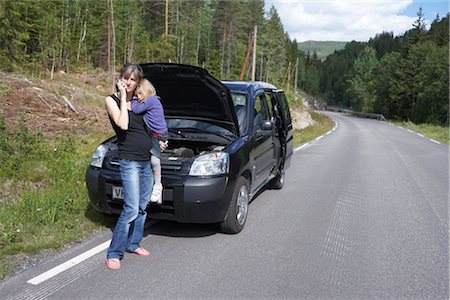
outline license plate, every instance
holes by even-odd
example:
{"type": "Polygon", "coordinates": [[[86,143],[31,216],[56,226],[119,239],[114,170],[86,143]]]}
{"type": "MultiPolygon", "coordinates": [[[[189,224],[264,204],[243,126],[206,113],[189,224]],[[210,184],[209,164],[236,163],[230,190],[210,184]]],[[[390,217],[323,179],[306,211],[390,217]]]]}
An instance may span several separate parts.
{"type": "Polygon", "coordinates": [[[124,198],[124,194],[123,189],[122,187],[114,186],[112,188],[112,198],[114,199],[118,199],[123,200],[124,198]]]}

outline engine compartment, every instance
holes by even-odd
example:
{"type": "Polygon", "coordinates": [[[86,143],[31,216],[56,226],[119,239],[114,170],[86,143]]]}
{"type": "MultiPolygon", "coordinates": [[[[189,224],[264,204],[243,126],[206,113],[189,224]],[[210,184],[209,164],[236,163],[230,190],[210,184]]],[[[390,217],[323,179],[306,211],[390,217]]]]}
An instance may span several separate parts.
{"type": "Polygon", "coordinates": [[[185,140],[169,139],[169,144],[167,149],[162,152],[162,158],[168,158],[173,157],[190,159],[209,152],[214,151],[220,151],[227,145],[222,145],[217,143],[200,141],[185,140]]]}

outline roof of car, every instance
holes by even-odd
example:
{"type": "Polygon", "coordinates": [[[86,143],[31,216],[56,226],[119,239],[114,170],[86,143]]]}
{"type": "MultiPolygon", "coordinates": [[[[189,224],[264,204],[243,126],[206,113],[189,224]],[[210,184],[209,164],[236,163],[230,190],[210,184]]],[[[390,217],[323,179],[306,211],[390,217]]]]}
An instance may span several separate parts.
{"type": "Polygon", "coordinates": [[[266,82],[258,81],[220,81],[231,90],[233,90],[253,92],[257,90],[264,89],[275,90],[278,88],[272,84],[266,82]]]}

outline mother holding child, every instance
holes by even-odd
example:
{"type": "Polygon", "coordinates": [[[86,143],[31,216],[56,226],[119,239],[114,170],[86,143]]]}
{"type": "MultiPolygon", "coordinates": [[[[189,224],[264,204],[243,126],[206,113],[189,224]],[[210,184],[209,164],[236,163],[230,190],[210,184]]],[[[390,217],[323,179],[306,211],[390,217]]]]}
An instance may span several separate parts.
{"type": "Polygon", "coordinates": [[[108,249],[105,261],[108,268],[112,270],[120,270],[120,262],[126,252],[133,253],[143,257],[151,254],[139,244],[143,238],[146,210],[150,195],[153,202],[161,202],[162,190],[159,158],[161,151],[167,147],[167,129],[160,99],[156,95],[156,91],[149,81],[145,79],[142,69],[138,64],[126,64],[121,70],[117,84],[117,92],[105,98],[106,109],[113,128],[117,136],[119,153],[120,173],[124,194],[124,205],[113,232],[111,243],[108,249]],[[153,186],[155,178],[157,184],[153,186]]]}

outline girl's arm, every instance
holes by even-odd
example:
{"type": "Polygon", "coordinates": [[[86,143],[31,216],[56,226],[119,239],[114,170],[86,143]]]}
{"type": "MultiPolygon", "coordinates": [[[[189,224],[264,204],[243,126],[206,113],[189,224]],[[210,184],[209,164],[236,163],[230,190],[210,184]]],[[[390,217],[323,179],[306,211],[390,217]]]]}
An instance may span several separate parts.
{"type": "Polygon", "coordinates": [[[128,111],[126,103],[126,92],[125,85],[119,80],[118,86],[120,94],[120,107],[118,107],[116,101],[110,96],[106,97],[105,102],[106,109],[109,115],[118,127],[124,130],[128,130],[129,118],[128,111]]]}
{"type": "Polygon", "coordinates": [[[149,110],[150,108],[150,103],[149,99],[143,102],[138,102],[140,101],[134,99],[131,101],[131,105],[132,111],[136,114],[140,114],[149,110]]]}

